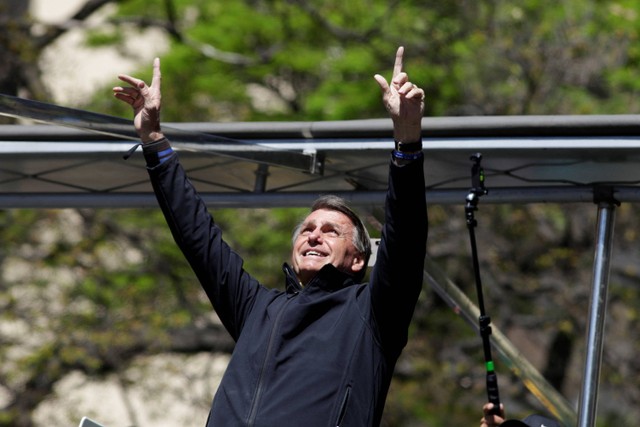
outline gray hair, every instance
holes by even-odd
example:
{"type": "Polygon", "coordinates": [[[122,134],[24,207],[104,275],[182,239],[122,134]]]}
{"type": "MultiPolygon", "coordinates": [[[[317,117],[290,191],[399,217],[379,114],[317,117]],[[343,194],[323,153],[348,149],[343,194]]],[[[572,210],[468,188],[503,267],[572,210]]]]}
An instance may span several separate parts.
{"type": "MultiPolygon", "coordinates": [[[[370,236],[360,217],[351,209],[343,198],[335,195],[324,195],[315,200],[311,207],[310,212],[322,209],[340,212],[348,217],[354,225],[354,231],[352,237],[352,242],[357,251],[364,257],[364,268],[353,277],[359,283],[363,278],[366,273],[366,269],[372,252],[370,236]]],[[[296,226],[293,235],[293,241],[296,240],[301,230],[302,222],[296,226]]]]}

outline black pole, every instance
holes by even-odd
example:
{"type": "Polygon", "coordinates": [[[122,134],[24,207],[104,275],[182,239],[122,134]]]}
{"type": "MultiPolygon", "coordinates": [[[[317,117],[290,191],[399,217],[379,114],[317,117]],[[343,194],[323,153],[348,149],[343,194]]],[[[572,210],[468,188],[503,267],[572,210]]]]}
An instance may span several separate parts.
{"type": "Polygon", "coordinates": [[[491,413],[499,413],[500,407],[500,403],[497,376],[495,372],[491,351],[490,338],[491,332],[490,317],[486,315],[485,311],[475,234],[475,229],[477,222],[474,216],[480,197],[489,193],[484,184],[484,172],[481,166],[482,154],[476,153],[469,158],[473,161],[471,172],[472,186],[466,198],[465,212],[467,225],[469,232],[474,275],[475,279],[479,310],[480,311],[479,322],[479,329],[483,344],[486,372],[486,383],[488,399],[494,406],[491,413]]]}

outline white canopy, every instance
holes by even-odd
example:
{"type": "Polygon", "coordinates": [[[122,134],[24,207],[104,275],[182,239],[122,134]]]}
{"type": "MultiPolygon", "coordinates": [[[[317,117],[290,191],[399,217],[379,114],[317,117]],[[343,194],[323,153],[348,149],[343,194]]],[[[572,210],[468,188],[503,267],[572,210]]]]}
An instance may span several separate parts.
{"type": "MultiPolygon", "coordinates": [[[[612,191],[617,201],[640,201],[640,121],[638,116],[506,116],[502,117],[471,117],[427,118],[423,120],[428,199],[430,203],[463,204],[471,183],[471,154],[481,153],[489,192],[482,203],[577,202],[600,197],[603,188],[612,191]]],[[[386,183],[386,166],[393,143],[391,122],[384,119],[333,122],[195,123],[168,124],[165,129],[190,176],[209,205],[246,207],[305,206],[320,193],[339,193],[357,204],[381,203],[386,183]]],[[[117,126],[86,122],[77,123],[70,120],[63,125],[0,125],[0,207],[155,207],[140,150],[125,161],[122,157],[136,142],[131,125],[125,121],[117,126]]]]}

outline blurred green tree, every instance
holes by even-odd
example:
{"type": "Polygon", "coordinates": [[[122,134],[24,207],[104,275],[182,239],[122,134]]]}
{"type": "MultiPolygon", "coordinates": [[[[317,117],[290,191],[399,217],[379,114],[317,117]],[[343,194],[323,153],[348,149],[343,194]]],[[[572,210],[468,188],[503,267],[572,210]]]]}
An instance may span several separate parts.
{"type": "MultiPolygon", "coordinates": [[[[584,0],[500,2],[492,0],[419,1],[351,0],[86,0],[67,24],[47,25],[31,20],[27,2],[11,0],[0,6],[0,86],[3,93],[50,101],[36,58],[59,37],[108,5],[114,8],[106,24],[87,27],[87,45],[118,49],[124,57],[132,56],[125,43],[149,27],[162,29],[172,44],[162,55],[164,121],[341,120],[384,116],[373,73],[389,74],[396,46],[406,46],[406,69],[428,94],[426,115],[595,114],[638,113],[638,42],[640,0],[588,1],[584,0]]],[[[57,382],[77,370],[96,378],[125,370],[138,356],[170,352],[229,351],[233,345],[210,317],[211,311],[190,270],[173,243],[159,212],[118,210],[0,211],[0,237],[9,244],[1,248],[0,315],[0,426],[34,426],[34,411],[54,394],[57,382]]],[[[583,334],[591,255],[592,210],[581,207],[502,206],[481,208],[479,240],[483,245],[482,266],[494,321],[514,334],[534,340],[528,348],[558,387],[575,401],[580,374],[576,369],[583,334]]],[[[418,426],[473,425],[478,420],[483,399],[480,339],[449,308],[426,288],[416,313],[412,339],[398,367],[385,414],[384,426],[418,426]]],[[[637,388],[625,381],[638,375],[638,329],[638,225],[633,206],[620,208],[617,229],[622,231],[617,250],[625,255],[613,269],[611,346],[606,348],[602,385],[618,406],[604,406],[601,426],[632,426],[640,400],[637,388]]],[[[280,264],[289,257],[290,233],[302,210],[238,210],[215,212],[233,246],[247,257],[246,268],[270,286],[280,285],[280,264]]],[[[466,234],[460,209],[432,206],[430,253],[453,279],[471,293],[466,234]]],[[[500,371],[505,400],[516,415],[541,408],[509,374],[500,371]]],[[[131,112],[110,97],[112,82],[84,104],[89,110],[129,117],[131,112]]],[[[136,75],[148,78],[152,67],[148,63],[136,75]]]]}

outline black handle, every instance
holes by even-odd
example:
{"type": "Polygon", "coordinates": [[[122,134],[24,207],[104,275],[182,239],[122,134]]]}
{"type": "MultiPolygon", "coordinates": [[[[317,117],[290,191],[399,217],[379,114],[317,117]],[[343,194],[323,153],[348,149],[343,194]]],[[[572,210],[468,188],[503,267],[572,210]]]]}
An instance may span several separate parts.
{"type": "Polygon", "coordinates": [[[500,403],[497,374],[492,370],[488,370],[486,376],[486,385],[487,391],[488,401],[494,405],[490,412],[491,414],[496,415],[500,413],[500,403]]]}

